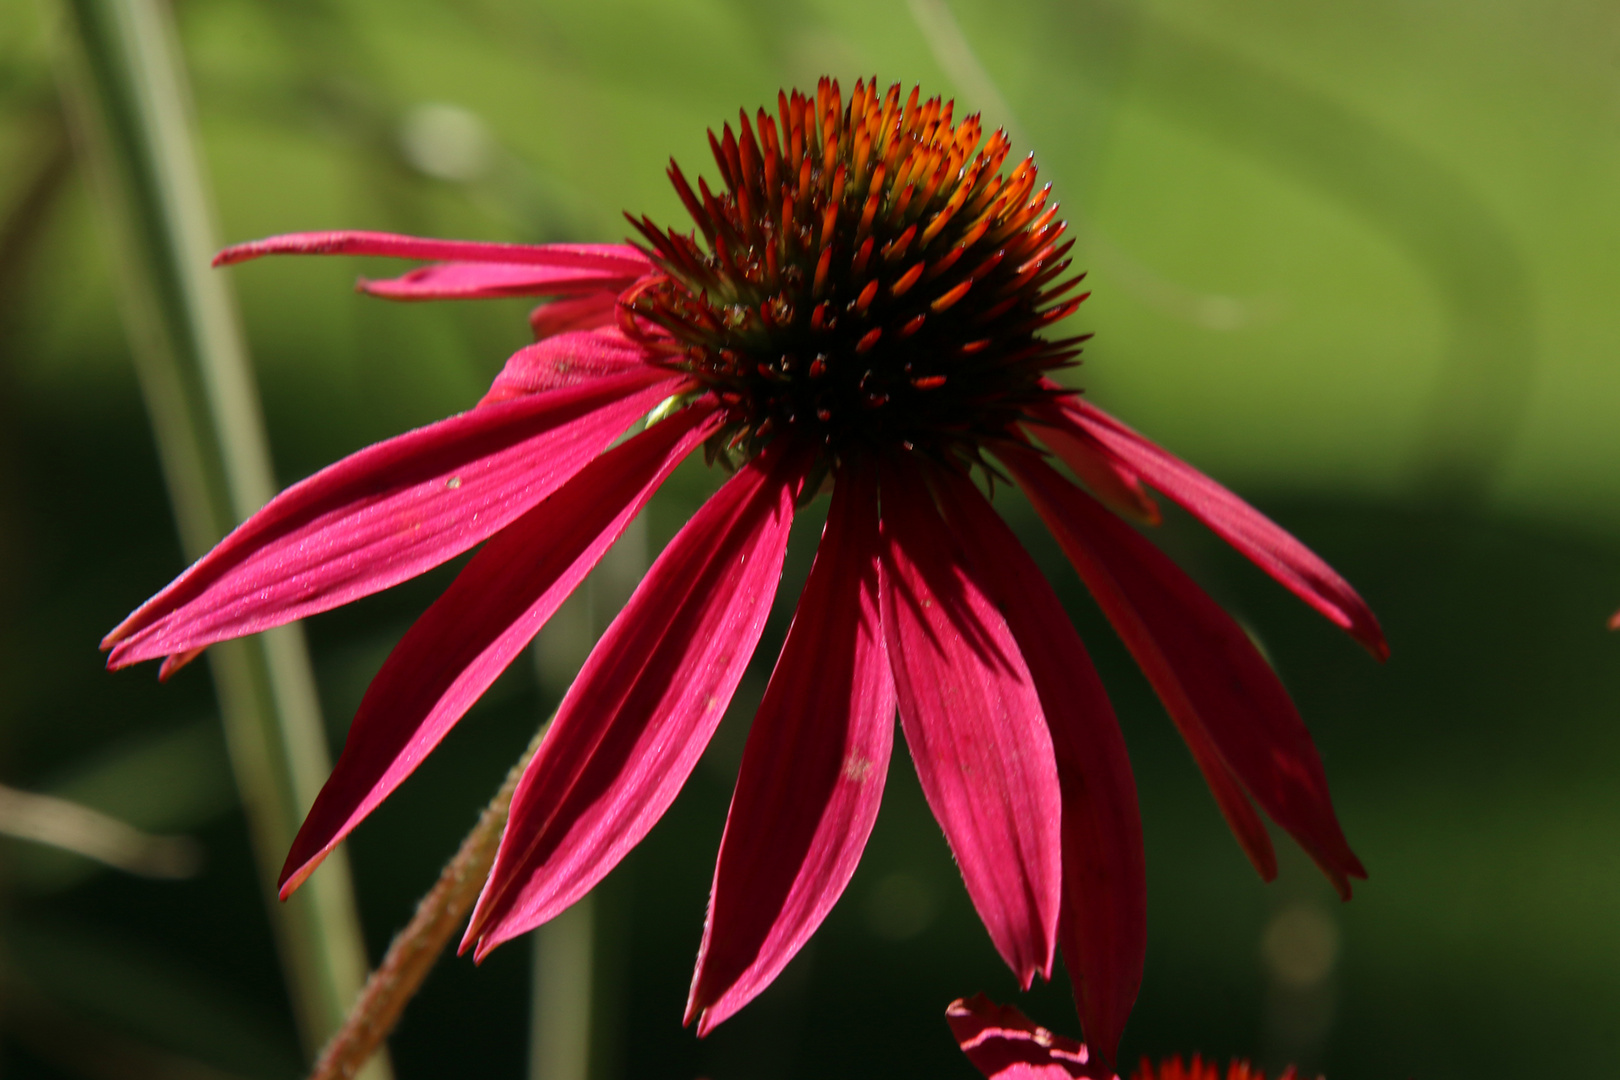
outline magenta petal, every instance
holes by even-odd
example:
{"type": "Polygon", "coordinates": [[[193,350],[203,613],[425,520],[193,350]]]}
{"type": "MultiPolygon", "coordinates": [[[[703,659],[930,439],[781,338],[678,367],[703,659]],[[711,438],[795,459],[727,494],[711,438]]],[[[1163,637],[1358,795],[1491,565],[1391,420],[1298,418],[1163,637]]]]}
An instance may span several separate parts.
{"type": "Polygon", "coordinates": [[[586,330],[609,325],[615,321],[615,310],[618,300],[617,296],[600,293],[589,293],[584,295],[546,302],[534,308],[529,317],[531,327],[537,342],[558,333],[575,330],[586,330]]]}
{"type": "Polygon", "coordinates": [[[470,299],[557,295],[602,292],[615,295],[636,280],[637,274],[586,267],[460,262],[435,264],[414,269],[396,278],[377,280],[361,278],[359,290],[378,297],[400,300],[470,299]]]}
{"type": "Polygon", "coordinates": [[[672,540],[591,654],[560,706],[551,729],[515,790],[510,819],[461,948],[476,943],[479,958],[498,944],[549,920],[588,892],[652,827],[684,784],[730,701],[757,642],[775,594],[805,461],[778,441],[723,486],[672,540]]]}
{"type": "MultiPolygon", "coordinates": [[[[1040,419],[1073,437],[1100,449],[1187,510],[1280,583],[1364,645],[1376,658],[1387,659],[1389,649],[1375,615],[1350,585],[1311,550],[1230,491],[1088,402],[1070,397],[1047,406],[1040,419]]],[[[1054,451],[1065,457],[1061,446],[1050,443],[1054,451]]]]}
{"type": "Polygon", "coordinates": [[[1087,1041],[1105,1060],[1112,1061],[1141,982],[1146,949],[1146,889],[1142,834],[1136,792],[1123,738],[1101,682],[1074,627],[1041,571],[977,488],[965,477],[950,473],[941,480],[940,492],[947,519],[988,591],[1006,617],[1036,687],[1052,738],[1062,796],[1064,903],[1060,939],[1087,1041]]]}
{"type": "Polygon", "coordinates": [[[674,374],[649,366],[647,351],[615,327],[559,334],[520,349],[510,357],[480,404],[484,405],[534,393],[581,385],[605,378],[649,371],[674,374]]]}
{"type": "MultiPolygon", "coordinates": [[[[1350,894],[1349,877],[1365,877],[1365,871],[1344,838],[1332,806],[1324,771],[1308,732],[1285,689],[1245,632],[1165,555],[1086,494],[1062,478],[1033,452],[1008,450],[1001,455],[1132,652],[1184,734],[1229,816],[1242,797],[1220,787],[1230,781],[1216,765],[1222,762],[1269,815],[1302,845],[1346,897],[1350,894]],[[1212,749],[1198,746],[1206,738],[1212,749]]],[[[1259,831],[1259,837],[1238,832],[1245,845],[1257,844],[1265,832],[1258,822],[1244,822],[1242,828],[1259,831]]]]}
{"type": "MultiPolygon", "coordinates": [[[[1032,425],[1028,427],[1057,457],[1070,467],[1091,492],[1113,510],[1146,524],[1157,525],[1161,519],[1159,508],[1149,493],[1143,488],[1140,475],[1089,437],[1075,432],[1067,425],[1032,425]]],[[[1055,406],[1045,414],[1050,417],[1061,416],[1055,406]]]]}
{"type": "Polygon", "coordinates": [[[333,608],[420,574],[479,543],[556,490],[680,383],[650,368],[634,374],[476,409],[369,447],[288,488],[110,633],[104,641],[112,668],[198,648],[333,608]]]}
{"type": "Polygon", "coordinates": [[[350,728],[344,751],[293,843],[281,877],[283,899],[291,894],[337,844],[416,768],[536,634],[623,531],[675,466],[714,429],[712,405],[698,405],[672,416],[594,460],[559,491],[493,536],[399,643],[369,687],[350,728]]]}
{"type": "Polygon", "coordinates": [[[879,546],[877,488],[869,470],[845,469],[838,475],[826,527],[791,627],[748,738],[718,860],[709,911],[686,1015],[703,1036],[764,989],[817,929],[850,880],[877,816],[891,751],[896,700],[882,634],[877,593],[879,546]]]}
{"type": "Polygon", "coordinates": [[[1112,1070],[1100,1061],[1094,1061],[1086,1046],[1034,1024],[1012,1005],[1000,1006],[981,993],[972,998],[953,1002],[946,1010],[947,1021],[964,1054],[989,1080],[1069,1080],[1112,1077],[1112,1070]]]}
{"type": "Polygon", "coordinates": [[[213,266],[229,265],[272,254],[333,254],[492,263],[521,264],[601,270],[638,276],[654,269],[649,259],[635,248],[627,245],[593,244],[559,244],[531,245],[433,239],[364,231],[339,231],[286,234],[227,247],[214,257],[213,266]]]}
{"type": "Polygon", "coordinates": [[[1051,739],[1030,674],[1002,615],[970,572],[934,506],[921,471],[907,459],[885,462],[882,487],[883,562],[882,621],[897,693],[902,725],[926,798],[951,847],[970,896],[998,951],[1025,988],[1037,972],[1049,977],[1061,900],[1061,798],[1051,739]]]}
{"type": "Polygon", "coordinates": [[[161,664],[158,677],[160,682],[165,682],[174,674],[194,660],[204,652],[205,648],[197,648],[165,656],[161,664]]]}

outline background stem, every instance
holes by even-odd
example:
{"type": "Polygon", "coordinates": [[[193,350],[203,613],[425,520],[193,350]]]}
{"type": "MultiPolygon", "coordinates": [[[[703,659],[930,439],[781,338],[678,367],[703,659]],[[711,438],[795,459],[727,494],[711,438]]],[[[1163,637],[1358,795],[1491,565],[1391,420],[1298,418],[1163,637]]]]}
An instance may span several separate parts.
{"type": "MultiPolygon", "coordinates": [[[[61,0],[61,83],[80,152],[87,158],[109,227],[115,283],[185,555],[194,560],[272,496],[275,486],[255,383],[226,283],[208,269],[217,242],[193,137],[189,94],[167,7],[153,0],[61,0]]],[[[296,828],[329,771],[330,761],[302,629],[295,624],[248,639],[216,645],[208,652],[236,781],[244,806],[302,1040],[311,1053],[336,1029],[365,977],[366,958],[346,860],[341,850],[329,857],[322,871],[285,905],[275,901],[277,875],[296,828]]],[[[386,1077],[387,1063],[379,1060],[372,1078],[386,1077]]]]}

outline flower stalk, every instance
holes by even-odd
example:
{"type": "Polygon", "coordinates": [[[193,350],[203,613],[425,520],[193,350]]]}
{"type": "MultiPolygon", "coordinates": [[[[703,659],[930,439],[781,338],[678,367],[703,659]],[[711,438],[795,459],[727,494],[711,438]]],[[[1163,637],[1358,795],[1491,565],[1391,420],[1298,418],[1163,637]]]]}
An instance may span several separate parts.
{"type": "MultiPolygon", "coordinates": [[[[275,487],[256,387],[226,283],[208,269],[215,242],[204,179],[194,143],[188,89],[166,7],[151,0],[62,0],[59,7],[61,88],[79,152],[86,160],[106,217],[119,300],[183,549],[194,559],[269,500],[275,487]]],[[[301,1037],[312,1053],[338,1025],[365,976],[366,958],[349,873],[340,861],[307,894],[284,906],[275,901],[277,871],[299,822],[326,778],[330,764],[311,667],[300,627],[291,625],[210,651],[209,658],[235,777],[248,821],[301,1037]]],[[[379,1063],[373,1080],[388,1076],[387,1063],[379,1063]]]]}
{"type": "Polygon", "coordinates": [[[381,1045],[472,907],[489,873],[519,779],[539,746],[550,724],[546,721],[515,764],[429,892],[422,898],[410,922],[396,935],[379,967],[371,974],[347,1019],[322,1053],[309,1080],[346,1080],[355,1076],[381,1045]]]}

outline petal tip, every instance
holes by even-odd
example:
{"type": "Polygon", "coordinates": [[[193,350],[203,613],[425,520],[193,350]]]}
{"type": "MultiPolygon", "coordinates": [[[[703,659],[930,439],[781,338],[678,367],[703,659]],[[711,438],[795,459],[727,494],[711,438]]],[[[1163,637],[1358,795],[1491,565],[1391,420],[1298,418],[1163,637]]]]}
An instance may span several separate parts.
{"type": "Polygon", "coordinates": [[[721,1011],[714,1004],[701,1010],[697,1018],[696,1035],[700,1038],[705,1038],[717,1027],[731,1015],[731,1010],[721,1011]]]}
{"type": "Polygon", "coordinates": [[[1269,884],[1275,881],[1280,873],[1274,847],[1269,842],[1269,836],[1266,845],[1262,848],[1255,848],[1245,844],[1245,850],[1263,882],[1269,884]]]}
{"type": "Polygon", "coordinates": [[[1350,853],[1348,859],[1333,878],[1333,881],[1342,901],[1349,901],[1352,896],[1352,879],[1364,881],[1368,879],[1368,874],[1364,866],[1357,857],[1350,853]]]}
{"type": "MultiPolygon", "coordinates": [[[[485,898],[481,897],[480,902],[475,908],[456,955],[464,955],[471,949],[474,962],[480,965],[494,949],[539,924],[533,923],[513,928],[510,913],[497,919],[493,910],[482,903],[485,898]]],[[[486,880],[486,893],[490,884],[486,880]]]]}
{"type": "Polygon", "coordinates": [[[284,875],[278,890],[278,899],[284,902],[288,900],[307,879],[314,868],[312,863],[307,863],[297,871],[289,875],[284,870],[284,875]]]}
{"type": "Polygon", "coordinates": [[[299,852],[298,838],[295,838],[293,847],[281,872],[279,883],[278,894],[280,900],[286,901],[303,885],[324,860],[335,845],[336,841],[324,847],[312,855],[304,856],[299,852]]]}
{"type": "MultiPolygon", "coordinates": [[[[1391,649],[1377,620],[1367,611],[1363,620],[1358,621],[1353,619],[1342,627],[1370,653],[1375,660],[1381,663],[1386,662],[1391,654],[1391,649]]],[[[1615,618],[1620,621],[1620,613],[1615,618]]],[[[1617,624],[1611,621],[1611,626],[1617,624]]]]}
{"type": "Polygon", "coordinates": [[[202,653],[202,647],[171,654],[165,657],[160,667],[158,677],[160,682],[166,682],[174,675],[202,653]]]}

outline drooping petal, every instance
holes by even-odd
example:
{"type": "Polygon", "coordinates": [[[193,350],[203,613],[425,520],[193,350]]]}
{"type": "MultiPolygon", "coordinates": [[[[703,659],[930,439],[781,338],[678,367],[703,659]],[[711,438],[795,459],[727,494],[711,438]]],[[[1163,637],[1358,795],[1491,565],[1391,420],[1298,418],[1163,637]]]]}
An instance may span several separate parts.
{"type": "MultiPolygon", "coordinates": [[[[1078,398],[1068,397],[1045,406],[1039,413],[1040,420],[1086,446],[1094,446],[1186,509],[1259,567],[1361,643],[1378,659],[1388,658],[1388,646],[1375,616],[1354,589],[1316,554],[1232,492],[1099,409],[1078,398]]],[[[1045,427],[1035,432],[1078,473],[1081,468],[1066,456],[1064,445],[1047,439],[1045,427]]]]}
{"type": "Polygon", "coordinates": [[[653,369],[470,411],[366,448],[282,492],[107,636],[110,668],[184,652],[327,610],[420,574],[481,542],[564,484],[638,418],[680,384],[653,369]]]}
{"type": "Polygon", "coordinates": [[[451,262],[418,267],[396,278],[377,280],[361,278],[358,284],[360,291],[379,297],[400,300],[473,299],[525,296],[569,295],[598,292],[615,295],[634,281],[639,273],[590,267],[464,262],[451,262]]]}
{"type": "Polygon", "coordinates": [[[1026,989],[1037,972],[1049,977],[1061,900],[1061,797],[1050,737],[1030,674],[1002,615],[971,573],[934,506],[923,475],[913,463],[886,460],[882,477],[882,525],[885,538],[881,598],[882,621],[904,731],[926,798],[953,851],[968,892],[998,951],[1026,989]]]}
{"type": "Polygon", "coordinates": [[[733,1014],[769,984],[816,930],[848,884],[876,818],[889,762],[895,715],[895,696],[881,629],[877,591],[879,547],[877,485],[869,470],[845,469],[839,474],[824,532],[794,620],[750,731],[722,842],[686,1020],[698,1017],[700,1036],[733,1014]]]}
{"type": "Polygon", "coordinates": [[[1076,631],[1046,579],[1016,537],[968,478],[951,472],[940,477],[939,491],[946,517],[990,595],[1003,613],[1035,683],[1052,738],[1062,796],[1064,907],[1059,936],[1086,1039],[1101,1057],[1111,1062],[1141,983],[1146,950],[1146,887],[1142,834],[1135,787],[1123,738],[1101,682],[1076,631]]]}
{"type": "MultiPolygon", "coordinates": [[[[1187,740],[1229,817],[1232,811],[1221,788],[1224,773],[1204,756],[1216,754],[1259,805],[1303,846],[1346,898],[1350,893],[1349,877],[1365,877],[1365,870],[1347,844],[1333,810],[1324,771],[1309,734],[1281,682],[1243,630],[1164,554],[1029,451],[1009,450],[1000,454],[1149,678],[1187,740]]],[[[1258,836],[1238,834],[1247,847],[1265,834],[1256,821],[1258,836]]],[[[1261,871],[1274,873],[1274,860],[1261,871]]]]}
{"type": "Polygon", "coordinates": [[[702,403],[680,412],[595,459],[559,491],[493,536],[398,644],[369,687],[350,728],[343,753],[293,843],[280,878],[283,899],[297,889],[323,858],[417,767],[537,633],[623,531],[675,466],[713,430],[713,406],[702,403]]]}
{"type": "Polygon", "coordinates": [[[1115,511],[1147,524],[1158,525],[1161,519],[1159,508],[1149,493],[1143,488],[1140,475],[1104,449],[1092,439],[1074,434],[1068,426],[1031,425],[1031,432],[1069,466],[1094,495],[1115,511]]]}
{"type": "Polygon", "coordinates": [[[954,1001],[946,1010],[947,1021],[964,1054],[989,1080],[1069,1080],[1112,1077],[1112,1071],[1099,1061],[1093,1061],[1087,1046],[1034,1024],[1015,1007],[998,1005],[982,993],[968,999],[954,1001]]]}
{"type": "Polygon", "coordinates": [[[561,704],[549,732],[516,789],[508,824],[461,949],[477,944],[477,956],[555,916],[589,891],[649,830],[677,795],[722,716],[759,638],[779,579],[795,500],[807,464],[801,454],[779,441],[743,469],[701,508],[666,548],[591,654],[561,704]]]}
{"type": "Polygon", "coordinates": [[[559,334],[520,349],[510,357],[479,405],[484,405],[530,394],[582,385],[602,379],[658,369],[649,367],[647,351],[614,327],[559,334]]]}
{"type": "Polygon", "coordinates": [[[652,263],[637,249],[627,245],[603,244],[556,244],[534,245],[434,239],[365,231],[336,231],[286,234],[227,247],[215,256],[213,266],[229,265],[272,254],[332,254],[491,263],[520,264],[602,270],[639,276],[652,270],[652,263]]]}
{"type": "Polygon", "coordinates": [[[602,293],[589,293],[583,295],[546,302],[534,308],[529,317],[531,328],[537,341],[562,332],[577,330],[586,330],[609,325],[615,321],[616,296],[602,293]]]}

